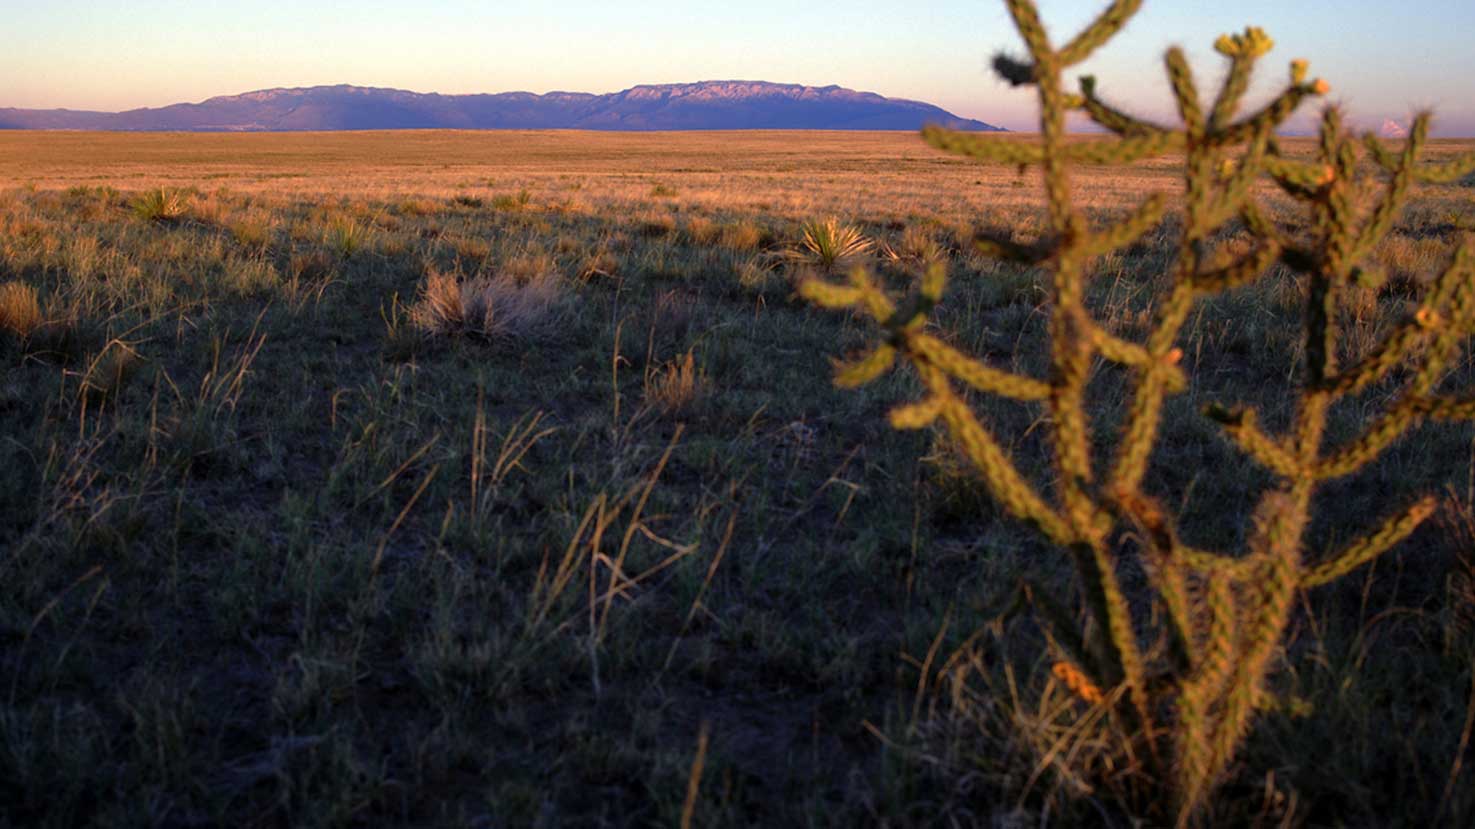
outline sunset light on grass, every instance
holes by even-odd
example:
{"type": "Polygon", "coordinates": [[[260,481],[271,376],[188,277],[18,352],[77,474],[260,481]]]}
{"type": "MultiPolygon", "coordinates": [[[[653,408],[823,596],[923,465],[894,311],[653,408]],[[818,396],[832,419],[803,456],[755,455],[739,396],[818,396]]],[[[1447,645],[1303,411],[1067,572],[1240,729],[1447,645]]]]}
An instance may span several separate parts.
{"type": "Polygon", "coordinates": [[[1475,826],[1475,55],[1466,46],[1475,11],[1460,4],[951,0],[911,9],[892,3],[230,3],[57,1],[10,7],[0,63],[0,827],[149,826],[1178,826],[1475,826]]]}

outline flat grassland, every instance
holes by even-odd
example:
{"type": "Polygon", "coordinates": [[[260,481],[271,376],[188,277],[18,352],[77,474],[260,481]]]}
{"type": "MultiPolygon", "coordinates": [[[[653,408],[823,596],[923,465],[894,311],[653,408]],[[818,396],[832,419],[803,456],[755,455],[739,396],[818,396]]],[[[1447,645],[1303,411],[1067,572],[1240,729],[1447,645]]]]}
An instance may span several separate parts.
{"type": "MultiPolygon", "coordinates": [[[[885,412],[918,392],[905,371],[856,393],[831,388],[831,362],[875,340],[861,319],[812,309],[794,296],[795,280],[830,267],[804,252],[802,222],[837,217],[875,243],[862,258],[900,290],[930,261],[946,262],[954,282],[939,328],[963,350],[1027,372],[1042,366],[1044,272],[988,261],[969,244],[978,228],[1005,229],[1026,243],[1042,231],[1037,179],[940,154],[906,134],[764,133],[628,134],[435,132],[283,135],[118,135],[0,132],[0,825],[592,825],[989,824],[1126,821],[1097,802],[1089,710],[1056,686],[1044,637],[1025,617],[1000,617],[1023,575],[1069,594],[1069,564],[991,504],[961,459],[936,434],[891,431],[885,412]]],[[[1427,425],[1322,499],[1312,538],[1330,548],[1420,492],[1442,493],[1440,518],[1374,567],[1305,596],[1276,685],[1215,815],[1224,822],[1468,825],[1475,820],[1471,717],[1475,715],[1475,463],[1469,428],[1427,425]]],[[[1265,477],[1198,415],[1209,402],[1250,403],[1283,424],[1301,355],[1302,284],[1277,267],[1252,286],[1200,305],[1181,342],[1193,387],[1173,404],[1149,487],[1180,511],[1195,544],[1235,550],[1265,477]]],[[[1475,182],[1424,188],[1376,256],[1391,278],[1348,308],[1353,356],[1395,325],[1475,220],[1475,182]]],[[[1171,219],[1127,251],[1096,262],[1090,302],[1118,332],[1145,331],[1179,229],[1171,219]]],[[[1079,199],[1095,219],[1124,214],[1150,191],[1178,192],[1177,158],[1079,173],[1079,199]]],[[[1035,408],[1002,405],[985,413],[1035,474],[1047,469],[1035,408]]],[[[1091,386],[1104,434],[1121,414],[1123,380],[1104,368],[1091,386]]],[[[1366,417],[1355,405],[1333,418],[1334,435],[1352,435],[1366,417]]],[[[1471,149],[1468,142],[1435,142],[1433,156],[1471,149]]],[[[1468,389],[1475,372],[1466,360],[1453,381],[1468,389]]]]}

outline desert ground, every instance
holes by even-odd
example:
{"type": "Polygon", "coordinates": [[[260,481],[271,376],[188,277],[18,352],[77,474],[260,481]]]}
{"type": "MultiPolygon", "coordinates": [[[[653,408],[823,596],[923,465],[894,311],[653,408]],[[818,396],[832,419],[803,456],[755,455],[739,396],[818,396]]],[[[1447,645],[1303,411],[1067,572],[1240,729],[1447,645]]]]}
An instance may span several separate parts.
{"type": "MultiPolygon", "coordinates": [[[[1089,710],[1058,683],[1044,632],[1007,608],[1023,576],[1070,595],[1070,562],[998,508],[939,430],[893,431],[886,412],[918,397],[918,380],[903,370],[857,392],[833,387],[833,364],[877,339],[862,316],[817,309],[795,295],[798,280],[865,263],[900,292],[936,261],[953,277],[936,329],[961,351],[1038,375],[1046,346],[1044,270],[992,261],[971,244],[980,229],[1035,240],[1046,226],[1037,175],[942,154],[911,134],[459,132],[181,135],[0,132],[0,825],[922,825],[1131,824],[1100,787],[1115,775],[1089,710]],[[803,245],[805,224],[833,219],[871,245],[834,263],[803,245]]],[[[1365,530],[1387,506],[1435,492],[1438,515],[1394,552],[1340,582],[1302,593],[1272,690],[1212,814],[1223,824],[1471,826],[1475,816],[1475,431],[1430,423],[1319,499],[1311,537],[1329,546],[1365,530]]],[[[1208,403],[1253,403],[1271,425],[1286,423],[1300,358],[1305,284],[1278,265],[1254,284],[1198,304],[1179,342],[1192,387],[1172,402],[1148,479],[1198,545],[1235,550],[1250,530],[1247,511],[1268,478],[1200,416],[1208,403]]],[[[1400,322],[1475,223],[1475,180],[1423,187],[1374,256],[1390,278],[1346,309],[1353,357],[1400,322]]],[[[1171,217],[1132,247],[1094,262],[1089,306],[1124,336],[1144,330],[1182,227],[1171,217]]],[[[1180,198],[1179,157],[1078,170],[1077,195],[1093,220],[1124,215],[1151,191],[1180,198]]],[[[1033,474],[1047,470],[1039,407],[977,401],[1033,474]]],[[[1104,435],[1123,416],[1124,380],[1103,367],[1091,382],[1104,435]]],[[[1334,413],[1332,433],[1355,434],[1384,389],[1334,413]]],[[[1269,183],[1262,196],[1289,227],[1297,217],[1269,183]]],[[[1469,389],[1475,372],[1465,355],[1450,384],[1469,389]]],[[[1441,141],[1433,158],[1475,149],[1475,142],[1441,141]]]]}

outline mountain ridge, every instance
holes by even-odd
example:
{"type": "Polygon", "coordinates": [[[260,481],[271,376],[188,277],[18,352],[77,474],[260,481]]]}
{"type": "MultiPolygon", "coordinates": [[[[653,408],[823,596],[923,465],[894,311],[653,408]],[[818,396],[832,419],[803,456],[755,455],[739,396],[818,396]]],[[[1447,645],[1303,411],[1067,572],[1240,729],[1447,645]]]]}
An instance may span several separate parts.
{"type": "Polygon", "coordinates": [[[111,113],[85,110],[0,108],[0,129],[235,132],[284,131],[335,131],[381,129],[579,129],[617,131],[757,129],[912,130],[930,123],[970,131],[1001,131],[1000,127],[958,116],[931,104],[831,85],[822,87],[761,81],[727,80],[669,84],[644,84],[605,94],[557,91],[540,94],[522,91],[451,95],[345,84],[304,87],[279,87],[211,97],[202,101],[111,113]]]}

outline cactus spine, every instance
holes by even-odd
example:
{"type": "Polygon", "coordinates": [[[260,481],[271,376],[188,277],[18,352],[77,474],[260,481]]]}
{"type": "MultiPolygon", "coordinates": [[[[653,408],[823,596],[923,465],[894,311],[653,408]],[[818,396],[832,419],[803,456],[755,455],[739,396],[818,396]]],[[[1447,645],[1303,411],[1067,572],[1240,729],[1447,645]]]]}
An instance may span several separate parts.
{"type": "Polygon", "coordinates": [[[1249,728],[1282,641],[1296,590],[1324,584],[1375,558],[1408,536],[1433,510],[1429,498],[1407,507],[1332,556],[1307,555],[1305,534],[1313,495],[1322,482],[1356,472],[1422,419],[1461,420],[1475,418],[1475,401],[1435,395],[1475,321],[1475,244],[1461,247],[1414,315],[1357,364],[1343,371],[1337,364],[1338,311],[1351,284],[1373,284],[1379,275],[1363,262],[1389,230],[1413,183],[1451,181],[1475,170],[1475,155],[1436,165],[1417,163],[1430,119],[1419,115],[1402,150],[1394,152],[1369,135],[1360,143],[1382,178],[1359,177],[1359,150],[1335,107],[1325,110],[1315,160],[1299,161],[1281,153],[1273,132],[1300,104],[1329,90],[1294,61],[1286,88],[1260,110],[1238,116],[1253,70],[1273,43],[1258,27],[1222,37],[1214,45],[1230,65],[1214,101],[1203,103],[1184,53],[1171,49],[1164,60],[1182,124],[1168,128],[1133,116],[1098,97],[1094,78],[1082,78],[1078,93],[1066,92],[1061,75],[1107,41],[1138,9],[1142,0],[1113,0],[1096,20],[1063,47],[1053,47],[1032,0],[1004,0],[1027,49],[1026,58],[997,57],[994,68],[1007,82],[1035,87],[1040,105],[1040,141],[1032,143],[927,128],[922,136],[931,146],[986,162],[1040,167],[1049,214],[1050,238],[1028,248],[1004,239],[980,238],[979,250],[996,257],[1051,270],[1050,374],[1042,380],[993,367],[955,349],[924,329],[930,313],[944,297],[947,275],[940,263],[929,268],[916,295],[899,305],[861,268],[843,285],[810,279],[800,293],[824,308],[860,308],[886,335],[872,355],[838,370],[837,383],[848,388],[870,382],[901,361],[914,367],[926,392],[922,400],[892,410],[893,427],[914,430],[940,423],[973,464],[994,499],[1072,556],[1089,624],[1073,631],[1075,616],[1039,590],[1024,591],[1063,657],[1054,671],[1079,695],[1111,705],[1135,756],[1147,758],[1184,824],[1199,814],[1249,728]],[[1248,550],[1239,556],[1193,549],[1180,542],[1174,520],[1143,487],[1166,399],[1188,387],[1177,342],[1196,300],[1250,283],[1278,261],[1307,275],[1306,358],[1294,420],[1284,436],[1265,433],[1252,410],[1208,409],[1228,439],[1278,478],[1256,507],[1248,550]],[[1121,223],[1095,230],[1072,201],[1071,164],[1122,164],[1171,150],[1184,154],[1184,225],[1170,284],[1158,298],[1155,323],[1142,343],[1119,339],[1093,318],[1083,299],[1090,260],[1128,245],[1162,221],[1168,201],[1155,193],[1121,223]],[[1047,409],[1055,485],[1048,493],[1022,473],[1000,440],[957,391],[958,386],[1047,409]],[[1088,370],[1098,356],[1131,375],[1131,395],[1110,462],[1096,468],[1086,389],[1088,370]],[[1330,405],[1412,364],[1416,367],[1401,395],[1355,439],[1337,448],[1323,445],[1330,405]],[[1119,580],[1122,528],[1142,539],[1139,554],[1166,629],[1155,629],[1132,611],[1119,580]],[[1269,221],[1253,197],[1253,184],[1268,177],[1308,209],[1309,232],[1294,238],[1269,221]],[[1214,233],[1237,221],[1257,240],[1248,254],[1212,249],[1214,233]],[[1115,137],[1067,142],[1065,117],[1079,110],[1115,137]],[[1370,212],[1358,210],[1374,187],[1382,190],[1370,212]],[[1167,640],[1167,649],[1143,649],[1155,634],[1167,640]]]}

